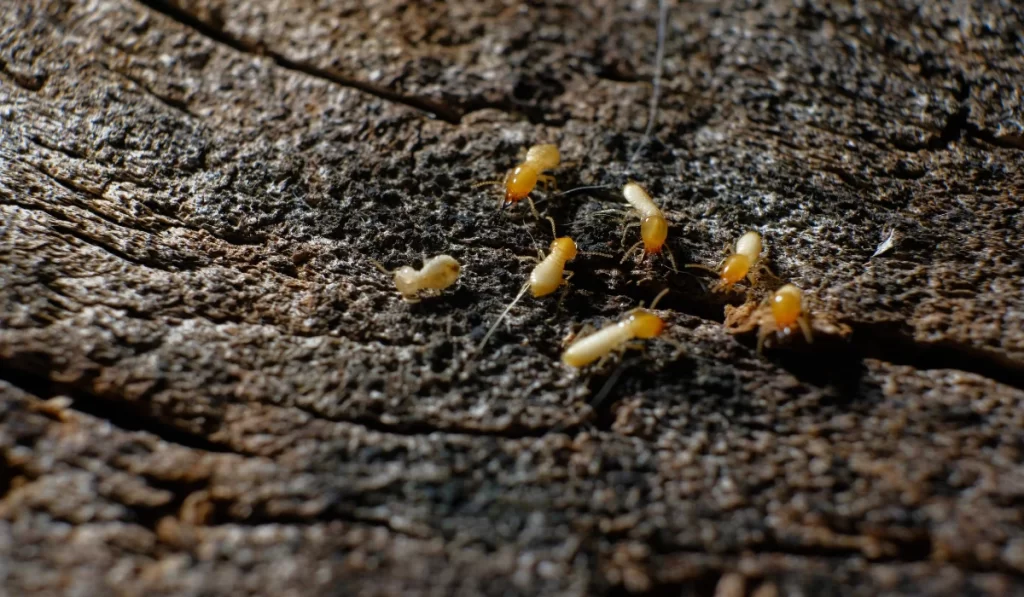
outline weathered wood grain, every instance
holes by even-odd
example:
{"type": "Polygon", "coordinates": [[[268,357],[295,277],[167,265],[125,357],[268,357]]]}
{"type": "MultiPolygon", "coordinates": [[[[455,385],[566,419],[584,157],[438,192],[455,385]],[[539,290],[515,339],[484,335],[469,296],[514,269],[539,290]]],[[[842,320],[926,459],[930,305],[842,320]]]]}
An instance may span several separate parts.
{"type": "MultiPolygon", "coordinates": [[[[13,595],[623,594],[1004,594],[1024,592],[1024,217],[1024,15],[1015,2],[686,2],[672,7],[659,126],[635,165],[626,164],[644,127],[653,53],[655,2],[469,3],[176,0],[26,0],[0,8],[0,588],[13,595]],[[640,180],[674,220],[669,244],[678,262],[714,264],[725,244],[750,227],[763,231],[773,272],[815,293],[817,310],[853,332],[758,358],[751,338],[725,332],[723,307],[743,303],[742,295],[708,294],[693,275],[591,255],[580,255],[566,302],[524,299],[481,356],[472,349],[520,285],[550,228],[519,209],[499,214],[496,191],[471,187],[512,167],[521,148],[538,141],[558,143],[570,164],[557,172],[561,188],[640,180]],[[655,341],[621,365],[576,375],[559,364],[560,341],[582,324],[610,319],[666,287],[667,335],[686,349],[655,341]],[[369,259],[396,267],[444,251],[465,265],[461,283],[438,299],[407,305],[369,259]],[[893,229],[894,248],[871,257],[893,229]],[[590,404],[610,379],[608,399],[590,404]]],[[[601,191],[556,197],[539,205],[585,250],[618,253],[622,230],[618,220],[593,216],[620,199],[601,191]]]]}

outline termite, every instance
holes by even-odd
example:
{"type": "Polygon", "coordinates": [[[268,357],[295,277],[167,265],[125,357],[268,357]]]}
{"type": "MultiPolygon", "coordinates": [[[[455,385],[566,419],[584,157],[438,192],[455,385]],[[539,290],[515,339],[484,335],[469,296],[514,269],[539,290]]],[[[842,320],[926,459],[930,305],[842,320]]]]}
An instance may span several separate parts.
{"type": "Polygon", "coordinates": [[[385,274],[392,275],[397,289],[407,303],[415,303],[421,301],[420,292],[429,290],[440,291],[452,286],[457,280],[461,267],[458,261],[449,255],[439,255],[424,261],[422,268],[418,270],[410,266],[403,266],[390,271],[377,261],[370,260],[376,267],[385,274]]]}
{"type": "Polygon", "coordinates": [[[730,334],[745,334],[756,329],[758,333],[757,348],[758,354],[762,353],[765,346],[771,342],[773,335],[778,339],[784,340],[794,335],[798,327],[807,343],[812,343],[816,336],[847,339],[853,331],[848,325],[838,320],[832,314],[810,311],[808,297],[794,284],[785,284],[759,303],[752,301],[738,307],[726,305],[724,327],[730,334]]]}
{"type": "Polygon", "coordinates": [[[813,339],[810,322],[804,308],[803,293],[798,287],[792,284],[786,284],[777,290],[768,300],[769,304],[767,308],[762,307],[761,312],[757,315],[759,326],[757,350],[760,355],[766,339],[772,334],[787,336],[792,333],[794,328],[799,327],[808,343],[812,343],[813,339]]]}
{"type": "MultiPolygon", "coordinates": [[[[638,183],[630,181],[623,188],[623,196],[640,217],[639,225],[642,239],[627,250],[622,262],[626,261],[633,252],[642,246],[645,255],[651,255],[660,253],[665,249],[675,270],[676,266],[673,254],[664,246],[668,233],[668,222],[660,208],[655,204],[646,190],[638,183]]],[[[630,224],[625,228],[630,229],[638,224],[630,224]]]]}
{"type": "Polygon", "coordinates": [[[551,294],[572,277],[572,272],[563,278],[564,269],[567,262],[575,258],[577,254],[577,245],[570,237],[562,237],[553,239],[548,255],[541,258],[530,274],[529,278],[517,295],[491,327],[479,345],[478,350],[482,349],[490,337],[510,311],[525,294],[529,290],[537,298],[551,294]]]}
{"type": "Polygon", "coordinates": [[[659,336],[665,328],[665,322],[652,312],[660,300],[669,290],[665,288],[652,302],[649,308],[640,307],[632,310],[621,320],[576,340],[562,354],[562,362],[573,368],[582,368],[598,360],[603,359],[615,351],[623,351],[632,346],[632,341],[638,339],[650,339],[659,336]]]}
{"type": "Polygon", "coordinates": [[[554,177],[543,173],[557,167],[560,163],[560,152],[555,144],[539,144],[530,147],[523,162],[508,171],[503,181],[485,181],[473,186],[492,184],[502,184],[505,189],[505,195],[498,208],[504,209],[526,198],[535,217],[540,217],[532,200],[529,196],[539,181],[545,185],[545,191],[556,182],[554,177]]]}
{"type": "Polygon", "coordinates": [[[719,281],[711,288],[714,292],[728,289],[741,280],[747,278],[754,283],[754,266],[758,263],[762,249],[762,239],[759,233],[750,231],[740,237],[736,244],[734,251],[724,261],[718,270],[713,269],[699,264],[690,264],[685,267],[703,269],[719,275],[719,281]]]}

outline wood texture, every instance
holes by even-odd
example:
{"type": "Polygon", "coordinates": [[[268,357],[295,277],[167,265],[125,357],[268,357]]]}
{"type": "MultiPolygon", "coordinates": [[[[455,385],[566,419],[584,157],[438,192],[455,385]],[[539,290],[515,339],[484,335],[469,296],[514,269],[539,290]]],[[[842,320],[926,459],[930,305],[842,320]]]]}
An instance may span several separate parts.
{"type": "MultiPolygon", "coordinates": [[[[651,2],[450,3],[182,0],[25,0],[0,6],[0,593],[82,595],[796,595],[1004,594],[1024,592],[1024,220],[1024,17],[1016,2],[689,1],[672,6],[661,113],[654,137],[630,168],[647,117],[657,7],[651,2]],[[533,142],[555,142],[572,163],[556,171],[561,188],[641,180],[674,222],[668,243],[679,263],[715,264],[724,246],[750,227],[762,230],[774,274],[815,293],[815,312],[841,332],[757,358],[752,334],[730,335],[721,323],[744,295],[706,293],[707,278],[671,270],[663,259],[643,264],[581,254],[566,301],[524,299],[481,356],[473,348],[520,286],[551,230],[521,207],[499,214],[497,192],[472,183],[499,178],[533,142]],[[666,287],[667,336],[685,350],[659,341],[604,368],[576,374],[559,363],[560,343],[583,323],[606,322],[666,287]],[[460,284],[439,298],[407,305],[369,259],[395,267],[438,253],[452,254],[465,266],[460,284]],[[893,230],[893,249],[871,257],[893,230]]],[[[622,204],[614,189],[558,196],[539,204],[587,252],[621,253],[619,220],[594,214],[622,204]]]]}

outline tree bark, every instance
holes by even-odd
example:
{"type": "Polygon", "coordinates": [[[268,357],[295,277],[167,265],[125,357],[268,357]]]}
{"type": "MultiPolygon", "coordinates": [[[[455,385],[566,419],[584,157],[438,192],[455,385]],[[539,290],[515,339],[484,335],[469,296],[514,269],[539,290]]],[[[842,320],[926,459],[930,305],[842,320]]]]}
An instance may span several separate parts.
{"type": "Polygon", "coordinates": [[[1000,594],[1024,591],[1024,224],[1020,202],[1024,182],[1024,17],[1016,2],[700,1],[672,5],[658,126],[635,162],[651,93],[657,6],[652,2],[466,3],[177,0],[28,0],[3,3],[0,21],[0,586],[7,594],[122,595],[551,595],[1000,594]],[[474,347],[522,284],[551,229],[522,206],[498,212],[499,191],[472,184],[501,177],[528,145],[556,142],[568,164],[554,172],[562,189],[607,184],[610,188],[548,196],[538,207],[582,248],[565,301],[524,298],[481,354],[474,347]],[[679,263],[716,264],[725,246],[749,228],[763,232],[770,271],[750,292],[708,293],[709,277],[653,259],[620,263],[623,223],[596,212],[623,207],[618,188],[628,177],[644,183],[672,221],[668,246],[679,263]],[[608,322],[664,289],[665,337],[600,368],[571,372],[558,359],[564,340],[584,323],[608,322]],[[816,342],[782,342],[757,356],[752,322],[727,330],[725,311],[759,299],[781,280],[812,293],[816,342]],[[443,252],[464,265],[458,285],[418,304],[406,304],[370,260],[395,268],[443,252]]]}

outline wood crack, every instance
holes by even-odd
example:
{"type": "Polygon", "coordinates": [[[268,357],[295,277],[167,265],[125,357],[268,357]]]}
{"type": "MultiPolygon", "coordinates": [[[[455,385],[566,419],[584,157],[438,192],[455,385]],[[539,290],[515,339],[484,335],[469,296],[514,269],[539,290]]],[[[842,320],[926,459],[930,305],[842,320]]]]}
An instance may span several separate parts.
{"type": "Polygon", "coordinates": [[[911,332],[898,325],[886,324],[852,324],[854,331],[850,339],[861,358],[869,358],[911,367],[918,370],[951,369],[967,372],[1024,391],[1024,364],[996,351],[950,342],[923,342],[913,339],[911,332]]]}
{"type": "Polygon", "coordinates": [[[240,52],[268,57],[280,67],[292,71],[297,72],[341,86],[356,89],[390,102],[401,104],[415,109],[452,124],[459,124],[464,113],[441,102],[427,98],[399,93],[382,86],[353,78],[342,73],[335,69],[325,68],[297,61],[256,43],[234,37],[208,24],[165,0],[138,0],[145,6],[162,14],[212,40],[240,52]]]}
{"type": "MultiPolygon", "coordinates": [[[[163,441],[190,449],[208,452],[242,454],[225,445],[210,441],[205,437],[167,423],[139,403],[145,402],[145,396],[135,400],[115,400],[95,394],[87,387],[99,372],[84,372],[75,383],[52,381],[50,356],[39,353],[17,353],[0,359],[0,379],[30,395],[45,400],[58,396],[69,396],[72,400],[71,409],[107,422],[127,432],[139,431],[151,434],[163,441]]],[[[151,394],[160,389],[158,382],[146,394],[151,394]]]]}

